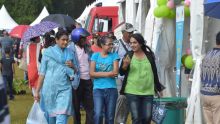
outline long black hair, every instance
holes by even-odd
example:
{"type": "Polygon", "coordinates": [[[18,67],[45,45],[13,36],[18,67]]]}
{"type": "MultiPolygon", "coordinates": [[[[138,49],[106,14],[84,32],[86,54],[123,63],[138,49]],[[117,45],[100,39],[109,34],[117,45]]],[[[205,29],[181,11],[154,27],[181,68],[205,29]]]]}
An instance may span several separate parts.
{"type": "Polygon", "coordinates": [[[146,45],[146,42],[143,37],[140,33],[135,33],[130,36],[135,39],[136,39],[139,44],[141,45],[141,49],[142,49],[144,53],[146,53],[150,54],[155,58],[153,51],[151,50],[149,46],[146,45]]]}

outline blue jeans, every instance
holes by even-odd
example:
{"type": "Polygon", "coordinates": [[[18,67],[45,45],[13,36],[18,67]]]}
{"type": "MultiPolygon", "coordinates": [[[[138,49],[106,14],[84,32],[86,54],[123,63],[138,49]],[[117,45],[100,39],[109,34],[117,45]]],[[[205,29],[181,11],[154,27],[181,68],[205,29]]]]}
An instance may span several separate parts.
{"type": "Polygon", "coordinates": [[[118,92],[116,88],[109,88],[107,89],[94,89],[93,91],[94,107],[94,124],[102,124],[103,113],[103,109],[104,109],[105,119],[105,124],[114,124],[115,111],[117,99],[118,97],[118,92]]]}
{"type": "Polygon", "coordinates": [[[153,96],[151,95],[142,95],[144,96],[138,95],[126,94],[126,95],[128,102],[131,113],[132,119],[132,124],[149,124],[151,123],[152,115],[152,110],[153,96]]]}
{"type": "Polygon", "coordinates": [[[13,99],[14,98],[13,91],[13,74],[11,75],[3,75],[3,79],[5,87],[5,91],[7,92],[7,83],[8,85],[9,91],[10,99],[13,99]]]}

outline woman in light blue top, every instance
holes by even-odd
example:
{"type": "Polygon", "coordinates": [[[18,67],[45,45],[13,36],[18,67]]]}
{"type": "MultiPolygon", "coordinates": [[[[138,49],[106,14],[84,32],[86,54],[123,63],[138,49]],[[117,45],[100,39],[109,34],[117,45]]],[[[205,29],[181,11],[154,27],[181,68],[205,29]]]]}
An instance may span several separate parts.
{"type": "Polygon", "coordinates": [[[118,62],[119,58],[117,54],[118,53],[109,53],[112,49],[113,45],[113,40],[111,37],[103,36],[97,41],[101,43],[102,51],[100,52],[94,53],[91,58],[90,75],[94,78],[93,83],[93,89],[94,109],[94,124],[101,124],[102,122],[103,109],[104,109],[105,115],[105,123],[108,124],[114,124],[114,120],[116,104],[118,93],[116,87],[116,82],[115,78],[118,74],[118,62]]]}
{"type": "Polygon", "coordinates": [[[40,99],[40,104],[44,112],[49,124],[67,124],[68,116],[73,114],[72,105],[72,91],[71,82],[69,82],[73,79],[74,73],[73,65],[74,57],[70,49],[66,48],[69,41],[67,32],[61,31],[56,34],[56,45],[52,47],[47,48],[44,52],[42,57],[41,64],[39,72],[39,80],[36,92],[35,100],[39,101],[40,99]],[[40,92],[41,89],[41,94],[40,92]]]}

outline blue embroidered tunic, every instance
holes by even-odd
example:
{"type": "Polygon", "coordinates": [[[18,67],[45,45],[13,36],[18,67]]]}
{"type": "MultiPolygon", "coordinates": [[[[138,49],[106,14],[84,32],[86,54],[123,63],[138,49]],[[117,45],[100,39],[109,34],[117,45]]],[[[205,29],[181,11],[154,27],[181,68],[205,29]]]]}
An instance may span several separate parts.
{"type": "Polygon", "coordinates": [[[40,103],[42,108],[50,117],[54,117],[58,114],[61,114],[72,115],[73,112],[72,107],[72,90],[71,83],[69,79],[71,77],[73,77],[74,73],[73,69],[70,68],[65,65],[65,61],[69,60],[73,61],[74,57],[72,53],[68,48],[62,49],[57,45],[53,46],[55,47],[50,47],[48,48],[44,51],[42,59],[39,73],[40,75],[44,75],[44,79],[43,84],[41,91],[41,99],[40,103]]]}

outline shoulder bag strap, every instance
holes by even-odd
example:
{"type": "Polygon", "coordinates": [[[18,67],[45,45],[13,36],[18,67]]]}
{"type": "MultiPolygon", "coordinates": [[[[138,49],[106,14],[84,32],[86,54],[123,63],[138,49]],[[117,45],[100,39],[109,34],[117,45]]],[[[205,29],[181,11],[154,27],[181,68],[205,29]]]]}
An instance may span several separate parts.
{"type": "Polygon", "coordinates": [[[119,40],[123,47],[126,52],[127,53],[128,53],[128,49],[127,48],[121,39],[119,39],[119,40]]]}

